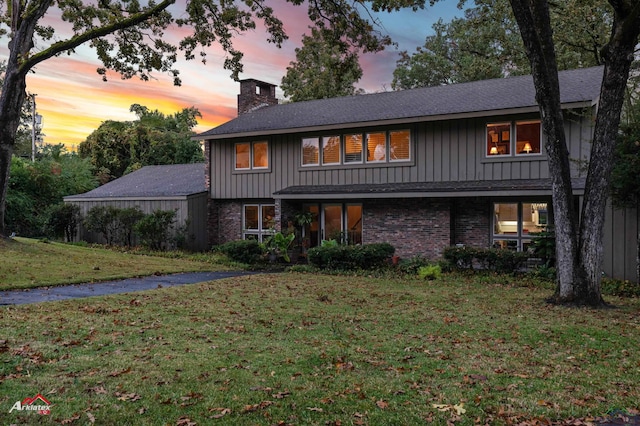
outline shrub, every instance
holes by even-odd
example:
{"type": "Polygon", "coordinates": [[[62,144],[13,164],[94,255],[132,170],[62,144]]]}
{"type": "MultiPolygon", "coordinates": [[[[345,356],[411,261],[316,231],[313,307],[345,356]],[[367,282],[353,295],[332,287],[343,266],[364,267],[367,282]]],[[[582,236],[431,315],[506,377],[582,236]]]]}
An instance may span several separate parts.
{"type": "Polygon", "coordinates": [[[477,251],[475,248],[469,247],[459,247],[449,247],[445,248],[443,255],[444,259],[448,262],[452,269],[473,269],[473,260],[476,255],[477,251]]]}
{"type": "Polygon", "coordinates": [[[43,227],[44,234],[49,237],[58,238],[64,238],[68,241],[73,241],[77,230],[77,227],[81,220],[80,206],[73,204],[60,203],[49,207],[45,214],[45,221],[43,227]]]}
{"type": "Polygon", "coordinates": [[[531,242],[531,250],[533,255],[541,259],[546,267],[551,267],[555,266],[555,234],[553,229],[551,228],[544,231],[530,234],[534,237],[531,242]]]}
{"type": "Polygon", "coordinates": [[[114,227],[114,242],[121,245],[129,246],[129,247],[133,246],[134,238],[133,239],[135,225],[146,215],[137,207],[133,207],[131,208],[117,209],[116,216],[116,221],[114,227]]]}
{"type": "Polygon", "coordinates": [[[87,230],[101,234],[107,245],[113,244],[116,236],[118,209],[112,206],[95,206],[89,210],[84,220],[84,223],[87,230]]]}
{"type": "Polygon", "coordinates": [[[423,266],[418,269],[418,275],[420,279],[425,279],[429,280],[440,279],[442,271],[440,266],[436,264],[437,265],[431,265],[423,266]]]}
{"type": "Polygon", "coordinates": [[[176,211],[169,211],[157,210],[152,213],[145,216],[135,224],[134,229],[140,238],[142,244],[152,250],[160,250],[168,248],[169,240],[175,219],[176,211]]]}
{"type": "Polygon", "coordinates": [[[409,275],[414,275],[418,274],[418,270],[422,267],[431,265],[433,263],[425,258],[420,256],[416,256],[408,259],[401,259],[398,265],[398,270],[409,275]]]}
{"type": "Polygon", "coordinates": [[[530,255],[525,252],[516,252],[505,249],[488,249],[460,247],[449,247],[444,250],[444,258],[449,266],[444,270],[453,269],[463,270],[468,269],[473,269],[474,262],[484,269],[501,273],[511,273],[516,272],[522,268],[525,264],[530,255]]]}
{"type": "Polygon", "coordinates": [[[604,278],[601,283],[601,289],[603,294],[612,296],[625,297],[640,297],[640,285],[631,281],[627,280],[619,280],[604,278]]]}
{"type": "Polygon", "coordinates": [[[308,250],[307,255],[309,263],[318,268],[323,269],[350,270],[367,269],[375,269],[386,265],[389,259],[395,251],[395,248],[388,243],[373,243],[375,244],[357,245],[324,245],[320,247],[315,247],[308,250]]]}
{"type": "Polygon", "coordinates": [[[257,240],[237,240],[225,243],[217,247],[216,250],[224,254],[233,261],[248,264],[256,263],[260,258],[262,254],[261,246],[257,240]]]}

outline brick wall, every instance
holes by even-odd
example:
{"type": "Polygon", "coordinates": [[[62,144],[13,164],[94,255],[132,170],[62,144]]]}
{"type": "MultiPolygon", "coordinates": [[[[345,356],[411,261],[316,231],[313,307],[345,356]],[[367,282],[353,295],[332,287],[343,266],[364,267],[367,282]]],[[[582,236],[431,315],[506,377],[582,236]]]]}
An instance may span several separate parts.
{"type": "Polygon", "coordinates": [[[390,242],[396,249],[396,254],[403,258],[421,256],[431,259],[437,259],[441,257],[443,250],[451,244],[450,203],[448,199],[393,199],[389,200],[371,200],[363,203],[363,243],[390,242]]]}
{"type": "Polygon", "coordinates": [[[491,203],[489,198],[466,198],[462,199],[454,199],[453,210],[455,214],[454,233],[453,244],[463,244],[467,246],[483,248],[489,247],[490,241],[489,233],[491,224],[490,209],[491,203]]]}
{"type": "Polygon", "coordinates": [[[276,86],[271,84],[251,79],[241,81],[240,93],[237,98],[238,116],[251,111],[258,107],[274,105],[278,104],[278,100],[275,96],[275,92],[276,86]]]}
{"type": "Polygon", "coordinates": [[[218,245],[230,241],[237,240],[242,238],[242,202],[237,201],[219,200],[215,200],[209,199],[208,203],[209,209],[208,231],[209,241],[210,245],[218,245]]]}

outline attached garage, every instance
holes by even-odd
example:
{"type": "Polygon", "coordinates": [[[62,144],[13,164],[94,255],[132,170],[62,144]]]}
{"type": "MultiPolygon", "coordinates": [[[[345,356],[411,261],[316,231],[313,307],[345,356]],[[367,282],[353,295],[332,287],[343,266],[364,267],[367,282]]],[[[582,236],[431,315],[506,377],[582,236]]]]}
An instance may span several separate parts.
{"type": "MultiPolygon", "coordinates": [[[[65,197],[63,202],[79,205],[83,218],[94,206],[112,206],[120,209],[137,207],[146,214],[159,210],[167,210],[176,211],[176,226],[186,226],[186,248],[196,251],[206,250],[208,246],[206,231],[207,217],[207,191],[205,185],[205,167],[203,163],[189,164],[146,166],[86,193],[65,197]]],[[[96,233],[88,232],[81,224],[76,239],[82,241],[102,243],[102,237],[96,233]]]]}

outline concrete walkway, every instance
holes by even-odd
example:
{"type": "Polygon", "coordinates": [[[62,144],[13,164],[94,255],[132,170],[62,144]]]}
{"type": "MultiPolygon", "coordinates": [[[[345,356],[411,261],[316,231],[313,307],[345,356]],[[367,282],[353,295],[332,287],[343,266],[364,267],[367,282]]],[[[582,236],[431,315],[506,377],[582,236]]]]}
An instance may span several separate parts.
{"type": "Polygon", "coordinates": [[[21,290],[0,291],[0,305],[18,305],[62,300],[132,292],[197,283],[226,278],[254,274],[254,272],[238,271],[219,271],[217,272],[204,272],[182,273],[167,275],[133,278],[115,281],[80,284],[37,288],[21,290]]]}

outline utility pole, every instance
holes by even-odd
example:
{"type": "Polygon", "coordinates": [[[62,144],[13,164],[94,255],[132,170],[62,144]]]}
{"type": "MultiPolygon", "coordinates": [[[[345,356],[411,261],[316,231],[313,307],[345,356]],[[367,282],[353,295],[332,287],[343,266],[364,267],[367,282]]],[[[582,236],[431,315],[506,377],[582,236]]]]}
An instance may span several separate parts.
{"type": "Polygon", "coordinates": [[[35,162],[36,146],[36,104],[35,97],[38,95],[34,94],[31,94],[32,100],[32,154],[31,158],[32,162],[35,162]]]}

